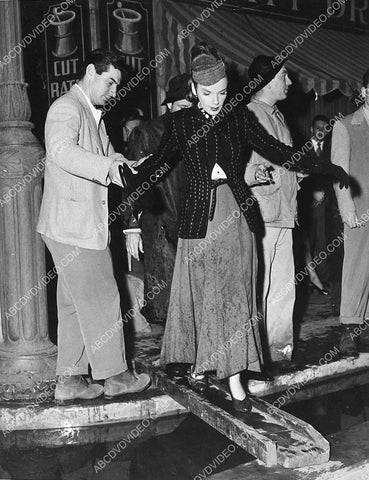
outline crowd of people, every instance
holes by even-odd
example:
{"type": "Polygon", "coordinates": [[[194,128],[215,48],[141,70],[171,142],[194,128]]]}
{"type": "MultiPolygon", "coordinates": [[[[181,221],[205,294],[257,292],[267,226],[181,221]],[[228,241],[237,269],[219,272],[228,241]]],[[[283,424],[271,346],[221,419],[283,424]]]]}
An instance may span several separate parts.
{"type": "MultiPolygon", "coordinates": [[[[154,120],[146,120],[141,113],[125,123],[124,153],[115,153],[107,136],[100,108],[115,94],[121,79],[119,58],[112,52],[97,49],[88,55],[77,82],[70,91],[52,104],[46,120],[45,139],[47,157],[44,192],[38,228],[56,264],[76,246],[80,253],[73,263],[59,272],[57,298],[58,310],[58,352],[56,401],[80,398],[95,398],[103,393],[108,398],[146,389],[150,384],[150,378],[129,369],[125,355],[123,322],[118,291],[110,255],[107,192],[110,182],[122,187],[124,209],[122,217],[128,259],[143,260],[145,292],[151,289],[163,280],[168,287],[150,300],[145,311],[149,319],[165,324],[160,363],[171,376],[186,377],[189,386],[201,394],[207,390],[209,372],[228,383],[235,415],[251,411],[244,372],[276,372],[294,368],[293,314],[295,299],[295,265],[292,232],[297,222],[298,202],[307,212],[298,229],[302,239],[302,258],[307,264],[344,228],[345,244],[340,321],[344,324],[340,351],[347,356],[357,356],[359,344],[358,324],[365,324],[368,297],[365,265],[359,256],[365,249],[366,196],[364,164],[360,162],[369,115],[369,102],[334,127],[332,138],[327,133],[328,118],[320,115],[313,119],[311,141],[314,148],[297,159],[289,128],[276,104],[287,97],[291,82],[284,62],[276,64],[270,56],[258,55],[249,66],[249,78],[261,78],[247,104],[240,103],[224,109],[228,85],[226,66],[218,52],[207,44],[198,44],[191,49],[191,72],[171,79],[165,101],[167,113],[154,120]],[[357,201],[348,174],[363,188],[357,201]],[[89,375],[95,380],[86,382],[89,375]]],[[[323,295],[331,293],[333,314],[339,314],[341,273],[337,261],[309,271],[309,285],[323,295]]],[[[363,93],[367,91],[369,79],[364,77],[363,93]]],[[[360,345],[365,346],[365,336],[360,334],[360,345]]]]}

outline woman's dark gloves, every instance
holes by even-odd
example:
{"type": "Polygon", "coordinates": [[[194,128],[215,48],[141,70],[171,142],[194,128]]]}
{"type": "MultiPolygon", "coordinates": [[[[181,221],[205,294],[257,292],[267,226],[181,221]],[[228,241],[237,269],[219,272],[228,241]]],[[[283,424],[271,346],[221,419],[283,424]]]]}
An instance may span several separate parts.
{"type": "Polygon", "coordinates": [[[328,175],[329,175],[335,178],[339,183],[339,185],[340,189],[349,187],[349,177],[348,175],[342,167],[335,165],[331,163],[328,163],[324,165],[324,171],[321,172],[328,175]]]}
{"type": "Polygon", "coordinates": [[[122,164],[124,165],[118,167],[119,169],[119,173],[121,178],[123,189],[127,191],[128,192],[132,192],[134,191],[136,187],[135,176],[131,171],[127,164],[122,164]]]}

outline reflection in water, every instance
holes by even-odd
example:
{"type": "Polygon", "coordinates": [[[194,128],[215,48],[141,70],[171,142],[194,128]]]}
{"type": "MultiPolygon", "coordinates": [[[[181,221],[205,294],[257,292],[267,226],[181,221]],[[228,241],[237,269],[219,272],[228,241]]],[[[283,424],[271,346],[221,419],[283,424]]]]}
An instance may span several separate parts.
{"type": "MultiPolygon", "coordinates": [[[[132,434],[142,422],[118,424],[87,428],[72,428],[56,430],[44,430],[28,432],[13,432],[3,439],[0,452],[0,479],[33,480],[141,480],[192,479],[208,465],[224,450],[233,443],[200,420],[190,414],[153,421],[147,428],[141,428],[140,435],[135,438],[132,434]]],[[[215,466],[217,472],[253,460],[251,456],[235,445],[231,450],[232,454],[221,463],[217,462],[215,466]]]]}
{"type": "Polygon", "coordinates": [[[326,436],[336,432],[346,430],[356,425],[367,421],[369,412],[369,385],[363,385],[351,389],[329,394],[287,406],[286,410],[292,414],[306,421],[315,427],[321,433],[326,436]]]}
{"type": "MultiPolygon", "coordinates": [[[[105,425],[87,428],[68,428],[56,430],[48,430],[13,432],[0,440],[0,479],[33,480],[157,480],[205,478],[209,475],[223,471],[254,459],[236,445],[194,416],[190,414],[147,422],[139,422],[105,425]],[[227,450],[232,453],[226,457],[220,454],[227,450]]],[[[365,385],[348,390],[315,398],[285,407],[289,412],[313,425],[316,429],[325,435],[350,428],[354,425],[367,421],[369,410],[369,386],[365,385]]]]}

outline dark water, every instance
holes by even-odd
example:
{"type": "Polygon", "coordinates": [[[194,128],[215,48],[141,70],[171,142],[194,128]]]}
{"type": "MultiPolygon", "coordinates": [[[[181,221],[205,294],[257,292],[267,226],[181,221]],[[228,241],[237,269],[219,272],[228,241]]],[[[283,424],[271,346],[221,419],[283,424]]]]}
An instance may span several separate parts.
{"type": "MultiPolygon", "coordinates": [[[[14,432],[2,440],[0,456],[0,479],[35,480],[141,480],[192,479],[199,480],[254,459],[233,443],[193,415],[189,414],[165,419],[108,425],[90,428],[73,428],[25,432],[14,432]]],[[[367,421],[369,414],[369,385],[364,385],[289,405],[284,408],[294,415],[308,422],[324,435],[347,429],[354,425],[367,421]]]]}
{"type": "Polygon", "coordinates": [[[142,480],[189,479],[197,476],[196,480],[207,476],[205,472],[217,472],[254,459],[233,443],[193,415],[189,414],[151,422],[145,421],[90,428],[73,428],[61,430],[46,430],[38,432],[13,432],[9,437],[7,445],[3,445],[0,455],[0,466],[8,475],[0,471],[0,479],[35,480],[88,480],[92,479],[111,480],[142,480]],[[208,464],[214,464],[204,471],[208,464]],[[53,447],[47,445],[58,445],[53,447]]]}

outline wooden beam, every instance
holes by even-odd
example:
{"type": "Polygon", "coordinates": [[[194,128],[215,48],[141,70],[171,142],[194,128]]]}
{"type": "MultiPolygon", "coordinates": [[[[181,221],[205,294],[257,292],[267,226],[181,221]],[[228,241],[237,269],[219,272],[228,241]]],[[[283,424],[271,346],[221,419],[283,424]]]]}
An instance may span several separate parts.
{"type": "Polygon", "coordinates": [[[248,381],[248,387],[251,393],[258,396],[266,396],[278,392],[282,392],[292,386],[298,386],[299,389],[302,386],[308,385],[348,374],[369,369],[369,353],[361,353],[358,358],[353,358],[339,359],[335,361],[326,362],[319,365],[310,365],[300,370],[286,374],[280,375],[275,377],[273,382],[267,382],[252,380],[248,381]]]}
{"type": "Polygon", "coordinates": [[[243,480],[247,479],[258,480],[363,480],[369,479],[369,438],[368,434],[369,428],[369,423],[367,422],[351,427],[350,429],[334,433],[327,437],[332,446],[331,460],[323,465],[310,466],[305,468],[287,471],[279,466],[271,468],[266,468],[257,461],[246,463],[233,468],[211,476],[211,480],[243,480]]]}
{"type": "Polygon", "coordinates": [[[137,371],[148,373],[151,377],[154,385],[169,395],[180,404],[204,421],[226,436],[236,444],[264,462],[266,466],[272,466],[277,464],[277,451],[275,442],[265,437],[253,428],[212,403],[186,386],[178,384],[176,381],[172,380],[161,370],[153,366],[148,362],[136,358],[135,364],[137,371]]]}
{"type": "MultiPolygon", "coordinates": [[[[328,441],[308,423],[280,409],[275,407],[261,398],[252,398],[253,409],[258,415],[263,417],[263,419],[258,418],[255,426],[254,420],[251,416],[249,422],[256,427],[263,429],[265,435],[270,438],[273,438],[277,446],[277,463],[285,468],[296,468],[304,466],[323,464],[329,460],[330,445],[328,441]]],[[[219,384],[213,377],[210,382],[225,393],[227,392],[223,384],[219,384]]]]}
{"type": "MultiPolygon", "coordinates": [[[[205,398],[195,393],[191,389],[172,380],[160,369],[152,365],[148,359],[137,358],[136,363],[136,369],[149,373],[155,385],[193,413],[263,462],[269,467],[278,464],[286,468],[293,468],[323,463],[329,461],[329,443],[307,423],[283,411],[277,409],[263,400],[252,398],[252,412],[247,418],[246,423],[236,418],[227,411],[205,398]]],[[[224,386],[212,379],[212,397],[218,397],[221,405],[227,404],[228,395],[228,407],[231,406],[230,397],[224,386]]]]}
{"type": "Polygon", "coordinates": [[[308,384],[300,389],[293,391],[293,394],[290,394],[286,391],[280,392],[264,397],[266,401],[272,404],[274,402],[278,402],[278,408],[289,404],[307,400],[329,394],[368,384],[368,373],[367,369],[362,371],[356,372],[345,376],[333,377],[317,383],[308,384]]]}

